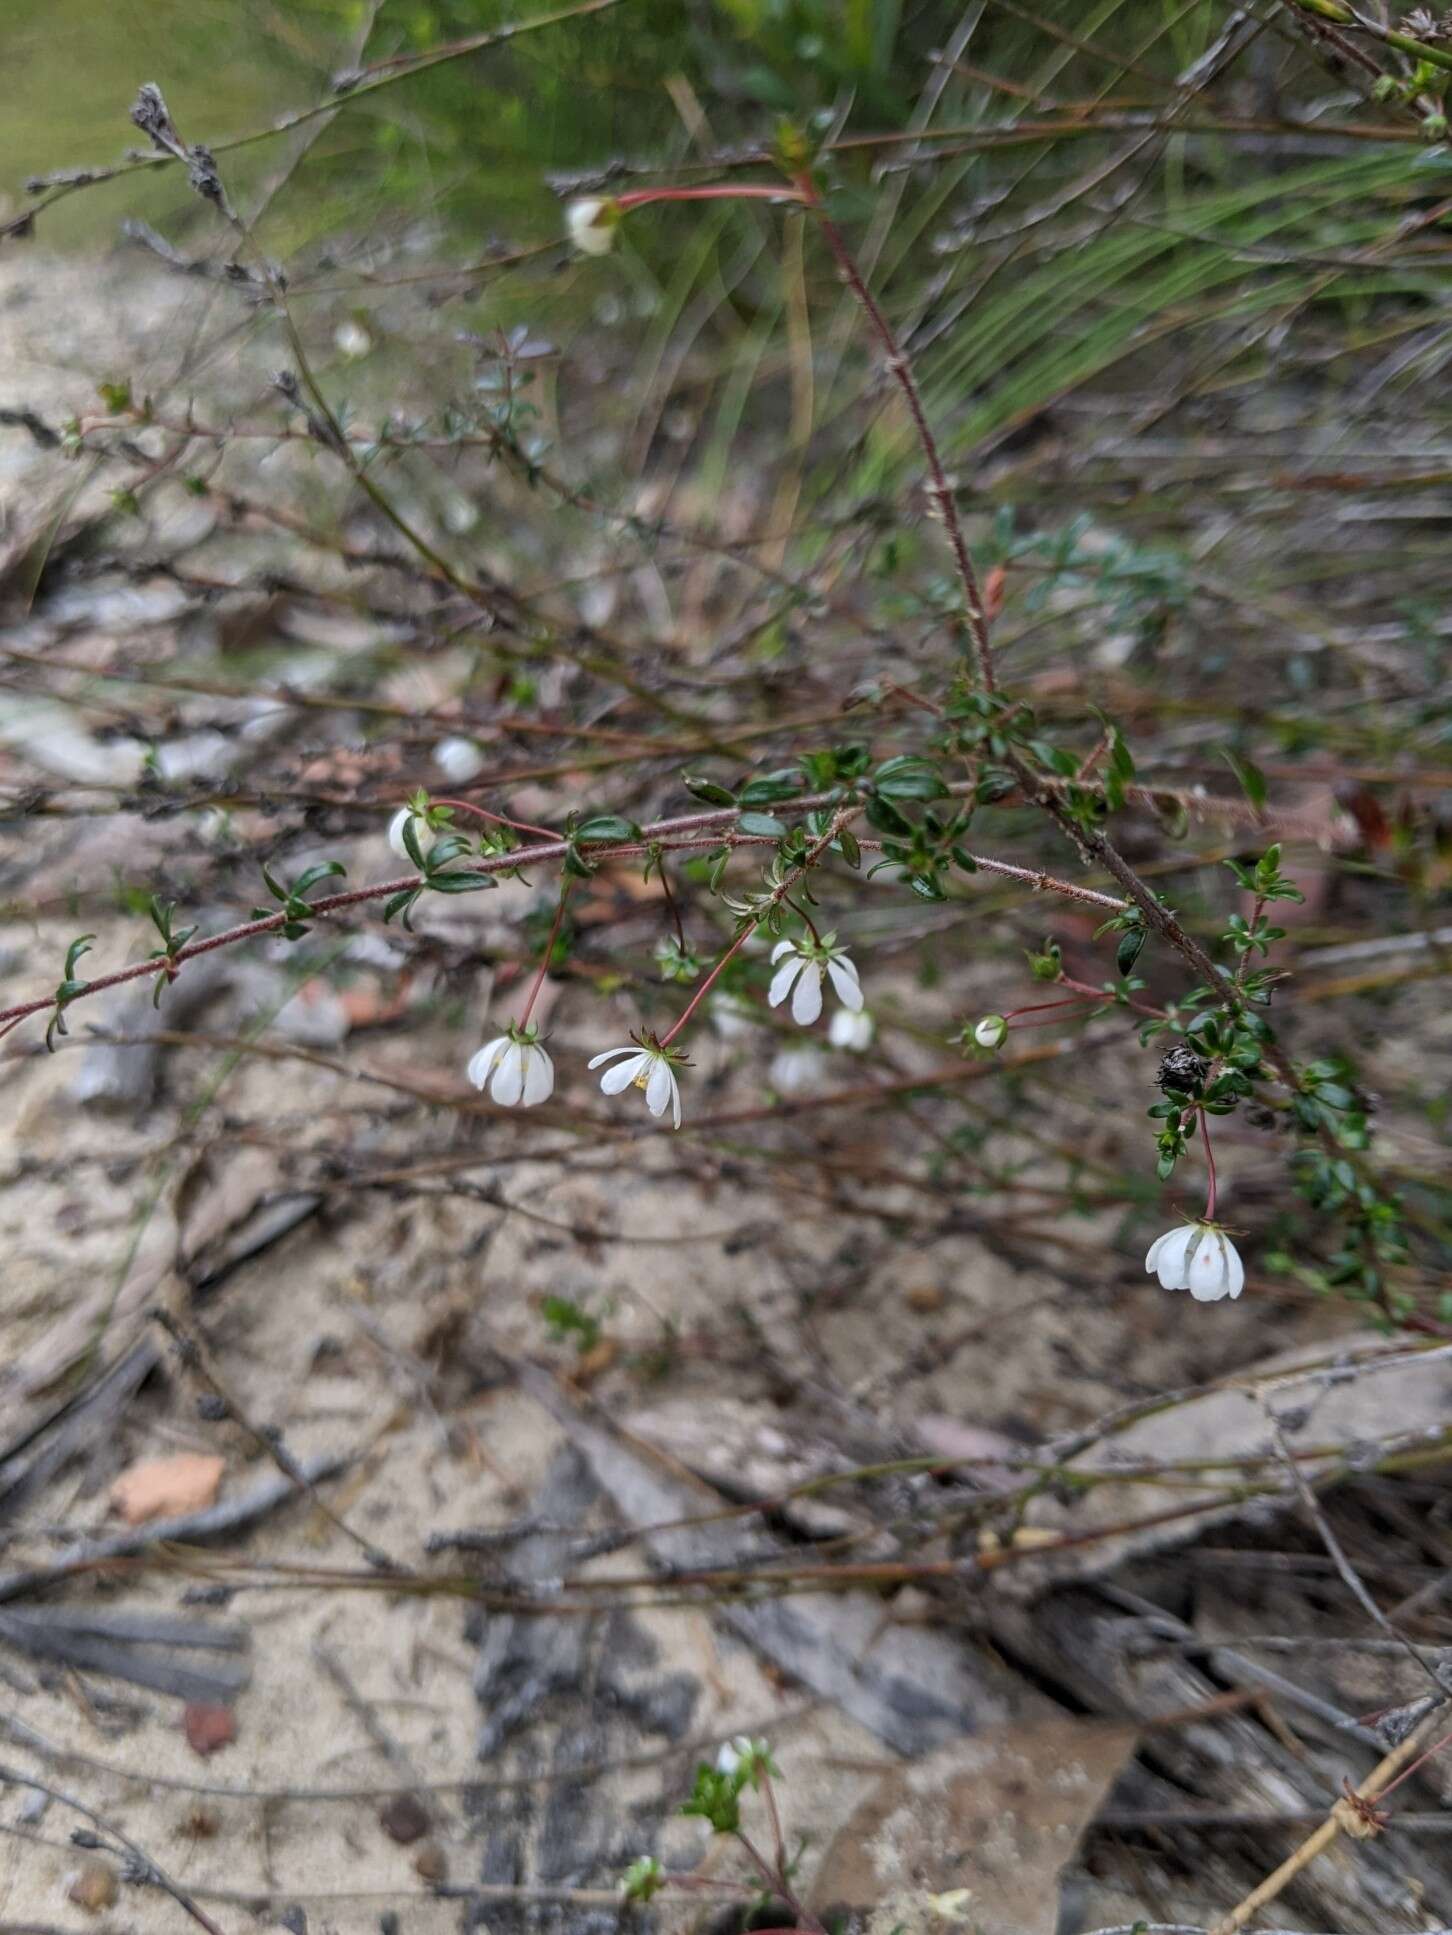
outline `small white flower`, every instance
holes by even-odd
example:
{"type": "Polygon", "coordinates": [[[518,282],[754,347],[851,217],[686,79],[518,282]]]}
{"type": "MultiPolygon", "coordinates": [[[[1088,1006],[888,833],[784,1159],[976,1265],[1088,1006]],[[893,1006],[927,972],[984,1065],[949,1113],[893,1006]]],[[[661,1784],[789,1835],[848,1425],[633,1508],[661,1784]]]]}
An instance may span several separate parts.
{"type": "Polygon", "coordinates": [[[607,1062],[615,1062],[600,1079],[601,1090],[608,1095],[617,1094],[634,1085],[644,1091],[647,1106],[653,1116],[660,1117],[670,1107],[675,1130],[680,1128],[682,1116],[679,1088],[674,1066],[685,1059],[679,1052],[661,1048],[650,1036],[629,1045],[604,1051],[590,1060],[587,1066],[592,1070],[607,1062]],[[628,1057],[623,1062],[615,1058],[628,1057]]]}
{"type": "Polygon", "coordinates": [[[827,934],[819,941],[786,939],[773,948],[770,961],[777,969],[769,988],[768,1001],[775,1008],[792,995],[791,1015],[800,1026],[810,1026],[819,1018],[822,1007],[822,981],[824,968],[843,1007],[857,1014],[865,1005],[856,969],[847,954],[835,945],[835,935],[827,934]]]}
{"type": "Polygon", "coordinates": [[[449,736],[438,742],[433,751],[434,760],[451,782],[463,783],[475,777],[483,768],[485,761],[482,751],[473,740],[460,736],[449,736]]]}
{"type": "Polygon", "coordinates": [[[976,1025],[973,1032],[975,1042],[981,1047],[991,1050],[999,1049],[1006,1037],[1008,1031],[1007,1022],[1002,1015],[990,1014],[982,1017],[976,1025]]]}
{"type": "Polygon", "coordinates": [[[875,1023],[871,1014],[864,1009],[854,1012],[844,1007],[834,1012],[828,1027],[828,1039],[834,1047],[860,1053],[865,1051],[871,1046],[875,1033],[875,1023]]]}
{"type": "Polygon", "coordinates": [[[482,1090],[487,1086],[491,1101],[503,1107],[532,1107],[547,1100],[553,1091],[554,1069],[551,1057],[535,1038],[532,1031],[512,1031],[489,1042],[470,1059],[466,1072],[474,1086],[482,1090]]]}
{"type": "Polygon", "coordinates": [[[770,1749],[767,1741],[740,1735],[723,1744],[718,1751],[715,1765],[718,1772],[729,1777],[734,1775],[744,1766],[749,1774],[758,1764],[770,1765],[770,1749]]]}
{"type": "Polygon", "coordinates": [[[341,354],[351,360],[367,355],[373,346],[372,336],[358,321],[349,319],[340,324],[334,334],[335,345],[341,354]]]}
{"type": "Polygon", "coordinates": [[[393,816],[388,829],[388,843],[393,852],[400,858],[413,864],[412,859],[404,842],[403,833],[410,820],[415,821],[415,835],[420,848],[425,851],[430,835],[427,823],[409,807],[403,807],[393,816]]]}
{"type": "Polygon", "coordinates": [[[620,218],[619,208],[613,199],[581,198],[569,203],[566,210],[566,224],[570,239],[577,248],[586,254],[601,255],[609,252],[613,246],[614,232],[620,218]]]}
{"type": "Polygon", "coordinates": [[[1219,1227],[1202,1221],[1176,1227],[1156,1239],[1146,1255],[1146,1271],[1157,1275],[1162,1287],[1172,1290],[1188,1289],[1196,1301],[1216,1301],[1227,1296],[1238,1299],[1244,1287],[1244,1267],[1235,1246],[1219,1227]]]}
{"type": "Polygon", "coordinates": [[[772,1059],[767,1070],[767,1081],[770,1088],[782,1096],[812,1091],[818,1087],[823,1064],[822,1054],[814,1045],[802,1045],[782,1049],[772,1059]]]}

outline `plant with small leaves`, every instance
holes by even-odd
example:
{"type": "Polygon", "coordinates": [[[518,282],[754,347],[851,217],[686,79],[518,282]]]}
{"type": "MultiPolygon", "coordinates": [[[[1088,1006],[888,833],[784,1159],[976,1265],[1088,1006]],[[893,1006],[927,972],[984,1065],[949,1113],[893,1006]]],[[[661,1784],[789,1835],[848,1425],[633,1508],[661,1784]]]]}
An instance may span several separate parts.
{"type": "Polygon", "coordinates": [[[71,941],[66,953],[62,979],[55,990],[53,1012],[46,1029],[45,1044],[48,1051],[54,1052],[56,1036],[65,1036],[69,1033],[65,1020],[65,1010],[74,999],[85,991],[89,983],[77,978],[75,970],[80,959],[90,950],[95,934],[85,934],[71,941]]]}
{"type": "Polygon", "coordinates": [[[671,934],[656,941],[655,960],[662,982],[689,985],[698,980],[703,970],[703,964],[695,954],[682,946],[678,938],[671,934]]]}
{"type": "Polygon", "coordinates": [[[418,883],[391,896],[384,909],[385,923],[401,914],[403,926],[411,930],[413,909],[424,892],[457,895],[495,888],[499,883],[495,875],[453,865],[465,856],[475,857],[482,844],[458,831],[452,824],[453,809],[432,804],[426,794],[417,794],[395,821],[398,843],[423,876],[418,883]],[[434,834],[426,848],[421,835],[434,834]]]}
{"type": "MultiPolygon", "coordinates": [[[[306,893],[325,878],[346,876],[346,869],[339,861],[329,860],[309,866],[290,887],[279,882],[264,862],[261,869],[268,891],[279,905],[282,916],[281,931],[286,939],[294,942],[310,933],[310,923],[316,916],[305,898],[306,893]]],[[[276,918],[278,908],[254,907],[252,916],[254,920],[276,918]]]]}
{"type": "Polygon", "coordinates": [[[582,819],[573,812],[566,821],[565,832],[566,851],[562,862],[565,875],[580,878],[591,878],[598,870],[598,861],[589,857],[586,849],[595,846],[617,846],[639,842],[643,836],[637,823],[620,815],[608,814],[593,815],[582,819]]]}
{"type": "Polygon", "coordinates": [[[148,903],[149,916],[161,939],[162,947],[152,950],[147,958],[157,960],[158,969],[153,991],[152,1006],[158,1010],[163,992],[176,980],[179,970],[177,955],[198,930],[195,925],[174,929],[175,903],[162,901],[153,894],[148,903]]]}
{"type": "Polygon", "coordinates": [[[666,1876],[662,1864],[654,1855],[642,1855],[629,1865],[620,1878],[619,1889],[626,1901],[645,1905],[665,1886],[666,1876]]]}
{"type": "Polygon", "coordinates": [[[598,1319],[573,1300],[559,1295],[550,1295],[542,1299],[540,1313],[552,1336],[560,1341],[572,1338],[581,1355],[593,1349],[601,1341],[602,1327],[598,1319]]]}

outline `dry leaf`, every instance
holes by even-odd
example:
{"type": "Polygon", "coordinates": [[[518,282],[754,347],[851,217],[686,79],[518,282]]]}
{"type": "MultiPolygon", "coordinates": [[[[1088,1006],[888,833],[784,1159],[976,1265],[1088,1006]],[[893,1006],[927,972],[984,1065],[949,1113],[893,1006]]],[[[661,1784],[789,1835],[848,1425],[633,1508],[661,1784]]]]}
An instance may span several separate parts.
{"type": "Polygon", "coordinates": [[[180,1454],[167,1458],[145,1461],[129,1468],[116,1479],[111,1490],[111,1503],[126,1523],[132,1526],[157,1517],[172,1517],[207,1508],[215,1501],[224,1469],[223,1457],[203,1454],[180,1454]]]}
{"type": "Polygon", "coordinates": [[[91,1859],[83,1863],[70,1878],[67,1890],[67,1899],[90,1914],[99,1914],[114,1904],[117,1898],[118,1886],[115,1870],[107,1863],[98,1859],[91,1859]]]}
{"type": "Polygon", "coordinates": [[[819,1914],[841,1907],[870,1910],[864,1935],[940,1935],[955,1926],[1001,1935],[1055,1935],[1059,1914],[1059,1875],[1135,1746],[1136,1732],[1131,1727],[1067,1718],[988,1730],[886,1774],[843,1825],[824,1856],[812,1889],[819,1914]]]}
{"type": "Polygon", "coordinates": [[[183,1729],[189,1745],[200,1756],[207,1757],[233,1742],[237,1732],[235,1713],[231,1706],[202,1702],[191,1702],[184,1708],[183,1729]]]}

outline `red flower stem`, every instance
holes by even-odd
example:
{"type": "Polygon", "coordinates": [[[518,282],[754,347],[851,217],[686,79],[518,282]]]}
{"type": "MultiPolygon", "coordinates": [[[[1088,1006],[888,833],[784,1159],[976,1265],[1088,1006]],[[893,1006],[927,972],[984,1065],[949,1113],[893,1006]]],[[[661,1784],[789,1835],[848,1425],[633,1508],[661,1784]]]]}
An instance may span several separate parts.
{"type": "Polygon", "coordinates": [[[779,185],[720,185],[695,187],[649,188],[630,191],[613,198],[617,207],[624,211],[660,202],[719,200],[768,200],[780,203],[786,201],[802,203],[809,199],[799,188],[779,185]]]}
{"type": "Polygon", "coordinates": [[[803,922],[811,936],[813,943],[820,946],[821,942],[819,931],[809,915],[804,908],[788,896],[785,903],[796,913],[803,922]]]}
{"type": "Polygon", "coordinates": [[[1164,1019],[1164,1010],[1130,999],[1121,1004],[1117,1002],[1116,997],[1100,989],[1094,989],[1067,976],[1061,976],[1060,984],[1075,990],[1086,997],[1121,1005],[1126,1005],[1136,1012],[1158,1019],[1164,1019]]]}
{"type": "Polygon", "coordinates": [[[743,927],[741,932],[718,961],[686,1007],[665,1035],[658,1039],[658,1047],[665,1048],[680,1034],[690,1020],[696,1009],[732,959],[739,951],[758,923],[750,919],[743,927]]]}
{"type": "Polygon", "coordinates": [[[1060,1000],[1039,1004],[1033,1004],[1009,1011],[1001,1018],[1007,1023],[1011,1023],[1020,1016],[1045,1012],[1082,1004],[1088,999],[1105,1000],[1109,998],[1099,995],[1093,996],[1076,994],[1060,1000]]]}
{"type": "Polygon", "coordinates": [[[521,1030],[527,1027],[534,1007],[548,972],[555,943],[558,937],[573,880],[567,877],[563,882],[555,915],[543,952],[543,956],[518,1024],[521,1030]]]}
{"type": "Polygon", "coordinates": [[[438,797],[432,803],[464,811],[491,823],[506,826],[514,830],[539,835],[550,840],[558,840],[560,836],[556,830],[548,829],[491,812],[469,802],[453,798],[438,797]]]}
{"type": "Polygon", "coordinates": [[[1215,1164],[1206,1111],[1203,1107],[1199,1110],[1208,1172],[1208,1188],[1205,1221],[1213,1221],[1216,1213],[1217,1195],[1217,1181],[1215,1164]]]}

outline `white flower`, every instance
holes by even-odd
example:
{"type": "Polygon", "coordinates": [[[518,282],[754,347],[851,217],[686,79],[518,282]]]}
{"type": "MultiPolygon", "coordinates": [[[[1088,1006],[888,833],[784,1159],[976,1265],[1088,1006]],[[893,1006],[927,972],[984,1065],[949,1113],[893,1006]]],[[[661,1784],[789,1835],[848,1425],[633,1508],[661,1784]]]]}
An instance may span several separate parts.
{"type": "Polygon", "coordinates": [[[844,1007],[834,1013],[829,1024],[828,1039],[834,1047],[860,1053],[866,1051],[872,1043],[875,1032],[875,1023],[871,1014],[864,1009],[854,1012],[844,1007]]]}
{"type": "Polygon", "coordinates": [[[768,992],[769,1005],[776,1007],[792,994],[791,1018],[803,1027],[816,1022],[822,1010],[822,979],[824,967],[844,1008],[856,1013],[865,1005],[856,970],[846,953],[835,945],[835,935],[828,934],[819,941],[786,939],[772,948],[771,963],[778,966],[768,992]]]}
{"type": "Polygon", "coordinates": [[[482,769],[485,763],[484,755],[473,740],[460,736],[449,736],[438,742],[433,751],[434,761],[453,783],[463,783],[475,777],[482,769]]]}
{"type": "Polygon", "coordinates": [[[422,850],[426,850],[425,843],[429,837],[427,823],[409,807],[403,807],[391,819],[388,830],[388,843],[393,852],[400,858],[413,864],[412,858],[404,842],[403,833],[410,820],[415,822],[415,837],[422,850]]]}
{"type": "Polygon", "coordinates": [[[973,1032],[975,1042],[984,1049],[996,1050],[1001,1046],[1008,1032],[1007,1023],[1002,1015],[990,1014],[982,1017],[976,1025],[973,1032]]]}
{"type": "Polygon", "coordinates": [[[718,1751],[715,1764],[717,1772],[730,1778],[740,1774],[755,1784],[757,1769],[770,1773],[779,1772],[772,1763],[769,1744],[764,1738],[752,1739],[744,1735],[739,1735],[724,1743],[718,1751]]]}
{"type": "Polygon", "coordinates": [[[716,1771],[728,1776],[733,1775],[744,1765],[749,1773],[759,1763],[770,1764],[770,1751],[768,1742],[763,1739],[754,1740],[744,1735],[738,1735],[722,1745],[716,1757],[716,1771]]]}
{"type": "Polygon", "coordinates": [[[1233,1242],[1216,1226],[1202,1221],[1177,1227],[1157,1238],[1146,1253],[1146,1271],[1157,1275],[1162,1286],[1170,1290],[1189,1289],[1196,1301],[1215,1301],[1224,1297],[1239,1298],[1244,1286],[1244,1267],[1233,1242]]]}
{"type": "Polygon", "coordinates": [[[337,327],[334,334],[335,345],[342,355],[351,359],[359,358],[369,353],[373,345],[371,334],[355,320],[346,320],[337,327]]]}
{"type": "Polygon", "coordinates": [[[647,1106],[653,1116],[660,1117],[670,1106],[674,1128],[679,1129],[682,1117],[679,1089],[674,1064],[683,1058],[679,1052],[661,1048],[651,1037],[605,1051],[589,1060],[588,1067],[592,1070],[609,1061],[616,1062],[601,1078],[601,1090],[608,1095],[614,1095],[633,1085],[643,1090],[647,1106]],[[629,1058],[625,1062],[614,1059],[622,1056],[629,1058]]]}
{"type": "Polygon", "coordinates": [[[804,1045],[782,1049],[772,1058],[767,1071],[767,1084],[780,1095],[790,1095],[811,1091],[817,1087],[822,1065],[822,1055],[815,1046],[804,1045]]]}
{"type": "Polygon", "coordinates": [[[609,252],[613,245],[615,228],[620,220],[620,210],[613,199],[581,198],[569,203],[566,210],[566,224],[570,239],[579,250],[592,255],[602,255],[609,252]]]}
{"type": "Polygon", "coordinates": [[[487,1086],[491,1100],[503,1107],[532,1107],[547,1100],[554,1089],[554,1066],[551,1058],[532,1033],[511,1031],[489,1042],[470,1059],[466,1072],[474,1086],[482,1090],[487,1086]]]}

